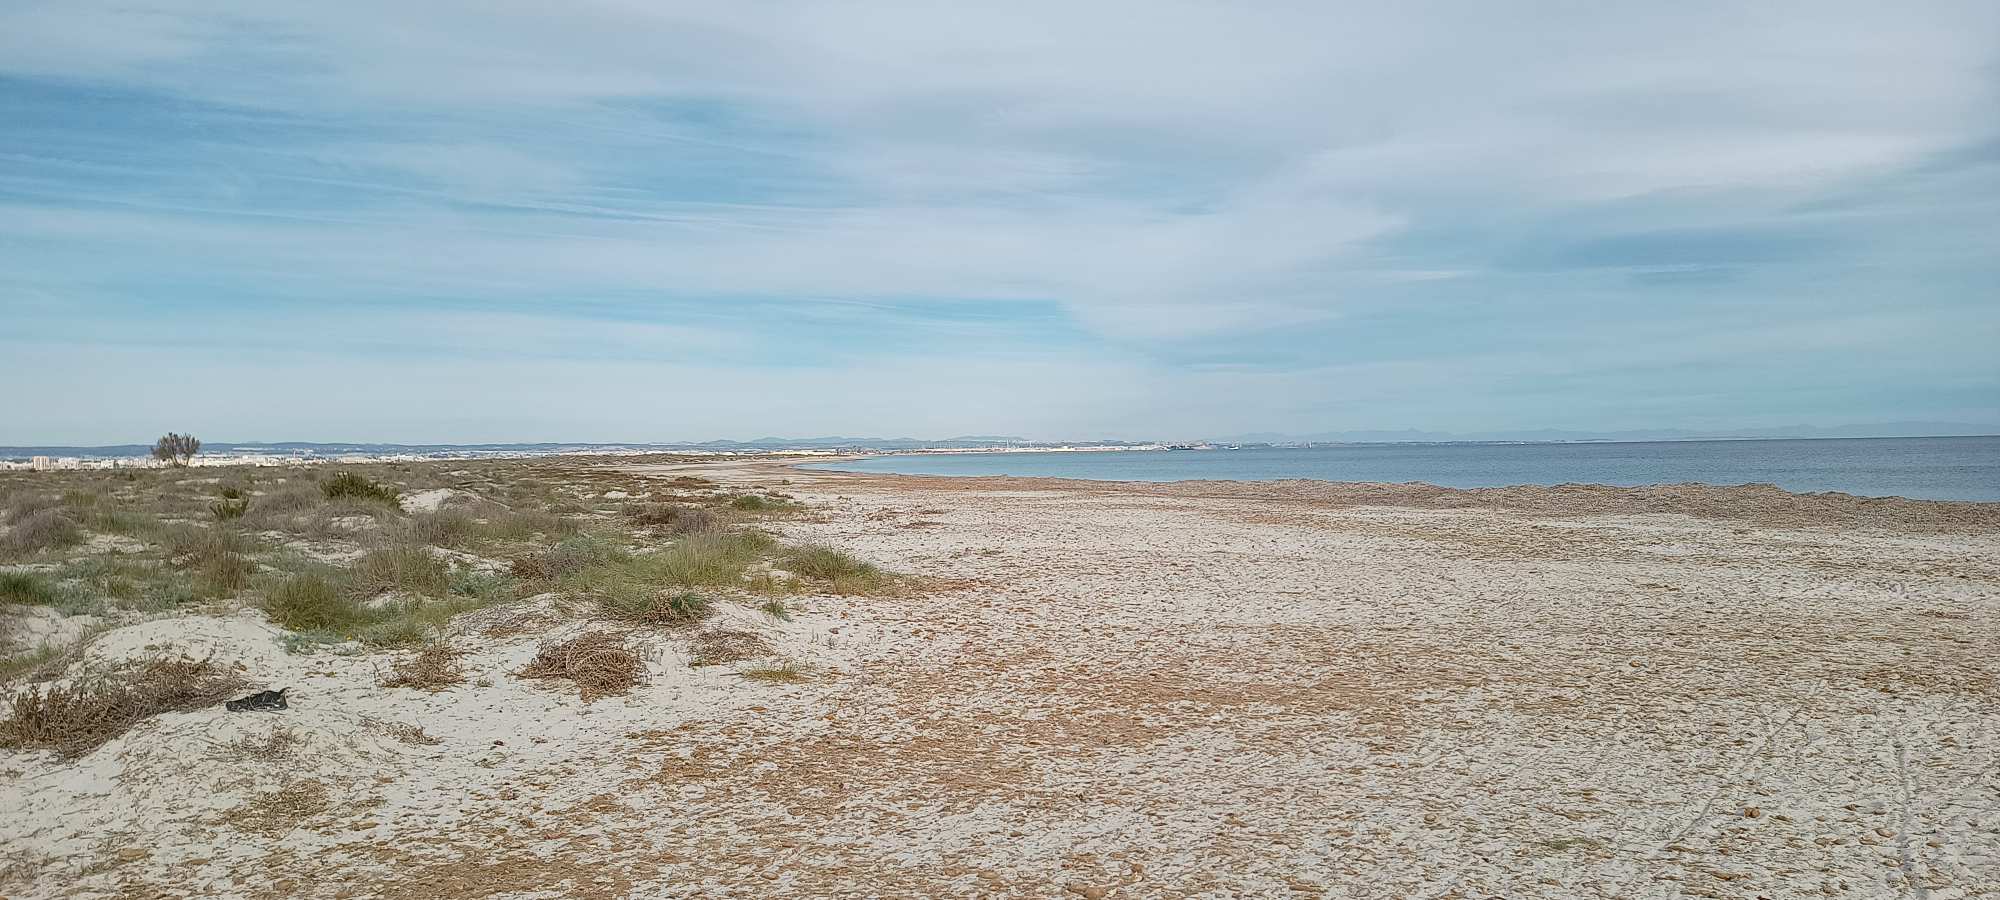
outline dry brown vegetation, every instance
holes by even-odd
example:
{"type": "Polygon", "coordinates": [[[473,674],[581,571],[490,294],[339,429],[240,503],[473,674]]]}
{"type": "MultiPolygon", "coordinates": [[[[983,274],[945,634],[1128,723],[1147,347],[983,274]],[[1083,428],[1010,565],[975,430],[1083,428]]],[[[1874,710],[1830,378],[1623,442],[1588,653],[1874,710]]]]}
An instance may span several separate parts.
{"type": "Polygon", "coordinates": [[[375,719],[364,719],[365,727],[384,734],[404,744],[420,746],[434,746],[443,742],[428,734],[422,726],[412,723],[397,722],[375,719]]]}
{"type": "Polygon", "coordinates": [[[305,739],[289,725],[275,725],[262,737],[244,736],[229,744],[228,749],[238,756],[268,761],[292,757],[305,743],[305,739]]]}
{"type": "Polygon", "coordinates": [[[792,660],[785,660],[774,664],[749,667],[742,670],[737,674],[750,681],[768,684],[783,684],[796,683],[810,680],[813,672],[809,666],[792,660]]]}
{"type": "Polygon", "coordinates": [[[534,679],[566,679],[578,685],[583,701],[588,702],[603,697],[623,694],[642,680],[645,670],[644,659],[628,646],[624,635],[613,632],[591,632],[567,640],[545,643],[531,662],[516,674],[520,677],[534,679]]]}
{"type": "Polygon", "coordinates": [[[696,633],[690,641],[690,666],[698,667],[736,662],[770,654],[774,648],[764,638],[752,632],[734,629],[710,628],[696,633]]]}
{"type": "Polygon", "coordinates": [[[390,675],[381,682],[384,687],[406,687],[429,691],[438,691],[464,682],[466,673],[462,662],[463,652],[443,642],[434,642],[426,645],[416,652],[392,664],[390,675]]]}
{"type": "Polygon", "coordinates": [[[240,677],[206,659],[164,658],[152,659],[129,671],[90,677],[45,689],[36,685],[11,697],[11,717],[0,722],[0,746],[15,749],[49,749],[70,757],[80,756],[118,737],[143,720],[162,713],[196,709],[218,703],[242,685],[240,677]]]}
{"type": "Polygon", "coordinates": [[[720,524],[715,514],[702,507],[678,503],[646,503],[633,507],[628,516],[636,524],[654,527],[665,533],[677,534],[714,529],[720,524]]]}
{"type": "Polygon", "coordinates": [[[316,779],[299,779],[286,782],[276,790],[261,794],[240,810],[230,821],[243,830],[263,834],[276,834],[288,831],[308,819],[327,811],[331,806],[327,785],[316,779]]]}

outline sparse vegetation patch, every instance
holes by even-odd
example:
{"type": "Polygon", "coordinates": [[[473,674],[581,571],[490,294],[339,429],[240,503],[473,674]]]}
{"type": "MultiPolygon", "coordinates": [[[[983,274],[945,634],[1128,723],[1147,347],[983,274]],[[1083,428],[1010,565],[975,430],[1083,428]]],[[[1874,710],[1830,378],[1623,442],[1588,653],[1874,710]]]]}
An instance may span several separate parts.
{"type": "Polygon", "coordinates": [[[321,491],[327,499],[349,498],[395,504],[399,496],[399,490],[393,486],[380,483],[354,472],[341,471],[321,483],[321,491]]]}
{"type": "Polygon", "coordinates": [[[361,596],[373,596],[392,591],[414,596],[443,597],[450,591],[449,568],[422,545],[394,544],[371,550],[358,560],[353,571],[353,587],[361,596]]]}
{"type": "Polygon", "coordinates": [[[645,670],[644,661],[627,643],[623,635],[612,632],[591,632],[571,639],[544,644],[530,664],[517,673],[518,677],[534,679],[566,679],[578,685],[583,700],[588,703],[602,697],[624,694],[641,681],[645,670]]]}
{"type": "Polygon", "coordinates": [[[9,571],[0,573],[0,603],[11,603],[25,605],[55,605],[63,599],[63,592],[55,582],[43,575],[34,572],[9,571]]]}
{"type": "Polygon", "coordinates": [[[384,687],[407,687],[428,691],[438,691],[465,682],[465,672],[462,662],[463,652],[443,642],[433,642],[426,645],[416,652],[392,665],[391,674],[381,682],[384,687]]]}
{"type": "Polygon", "coordinates": [[[64,511],[54,508],[44,508],[31,511],[13,521],[11,527],[4,536],[0,536],[0,550],[15,554],[25,554],[71,546],[81,542],[83,535],[82,531],[64,511]]]}
{"type": "Polygon", "coordinates": [[[34,686],[10,698],[11,715],[0,723],[0,747],[11,749],[48,749],[69,757],[81,756],[119,736],[141,721],[161,713],[199,708],[220,702],[241,685],[241,679],[232,671],[206,660],[160,657],[129,670],[79,680],[49,688],[34,686]]]}
{"type": "Polygon", "coordinates": [[[690,642],[690,667],[699,667],[730,663],[771,654],[773,648],[765,639],[755,633],[736,629],[710,628],[696,633],[690,642]]]}
{"type": "Polygon", "coordinates": [[[810,667],[793,660],[785,660],[774,664],[749,667],[741,670],[738,674],[750,681],[767,684],[785,684],[802,682],[811,679],[812,673],[810,667]]]}
{"type": "Polygon", "coordinates": [[[819,543],[787,546],[779,562],[789,572],[824,584],[836,593],[862,595],[880,593],[893,589],[899,581],[878,567],[846,552],[819,543]]]}
{"type": "Polygon", "coordinates": [[[680,534],[714,529],[719,525],[715,515],[706,509],[696,506],[674,503],[647,503],[633,507],[628,516],[636,524],[655,527],[669,534],[680,534]]]}

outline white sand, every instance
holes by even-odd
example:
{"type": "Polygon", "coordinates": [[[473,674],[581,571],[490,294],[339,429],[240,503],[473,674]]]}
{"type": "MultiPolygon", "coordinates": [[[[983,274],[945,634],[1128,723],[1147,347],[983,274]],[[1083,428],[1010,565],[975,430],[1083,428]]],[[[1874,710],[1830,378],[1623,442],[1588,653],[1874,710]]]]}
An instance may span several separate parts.
{"type": "Polygon", "coordinates": [[[946,581],[916,598],[810,598],[797,621],[780,626],[747,609],[727,612],[727,624],[758,629],[823,670],[808,684],[767,687],[686,663],[667,637],[642,690],[585,706],[572,691],[513,678],[537,637],[481,638],[485,619],[459,622],[478,683],[435,694],[375,686],[387,657],[283,654],[255,615],[134,625],[102,636],[91,652],[114,658],[181,644],[242,662],[260,686],[292,686],[296,706],[286,713],[164,715],[74,764],[26,753],[0,754],[0,825],[9,896],[626,896],[1927,897],[2000,897],[2000,682],[2000,537],[1991,532],[1835,529],[1628,512],[1573,518],[1486,509],[1419,509],[1038,482],[948,483],[726,465],[703,473],[793,491],[827,514],[780,528],[946,581]],[[293,777],[325,782],[331,807],[277,836],[254,832],[253,800],[293,777]],[[225,745],[277,722],[304,734],[309,750],[287,762],[245,759],[225,745]],[[366,726],[364,718],[419,723],[442,744],[406,745],[366,726]]]}

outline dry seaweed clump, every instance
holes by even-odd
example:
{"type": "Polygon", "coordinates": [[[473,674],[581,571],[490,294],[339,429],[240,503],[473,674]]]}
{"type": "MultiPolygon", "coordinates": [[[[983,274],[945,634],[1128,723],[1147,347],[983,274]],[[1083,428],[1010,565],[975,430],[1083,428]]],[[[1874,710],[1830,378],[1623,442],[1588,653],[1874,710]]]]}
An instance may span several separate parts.
{"type": "Polygon", "coordinates": [[[114,739],[143,720],[162,713],[196,709],[219,702],[241,686],[240,676],[207,660],[160,657],[135,668],[47,688],[33,687],[10,698],[11,716],[0,723],[0,747],[12,749],[49,749],[67,757],[79,757],[114,739]]]}
{"type": "Polygon", "coordinates": [[[461,661],[463,652],[443,642],[433,642],[407,657],[392,663],[390,675],[380,683],[385,687],[407,687],[428,691],[438,691],[464,682],[466,673],[461,661]]]}
{"type": "Polygon", "coordinates": [[[412,723],[397,722],[364,717],[363,724],[370,730],[384,734],[404,744],[423,746],[433,746],[441,744],[441,740],[428,734],[422,726],[412,723]]]}
{"type": "Polygon", "coordinates": [[[588,703],[602,697],[623,694],[641,681],[645,668],[644,659],[627,645],[625,636],[611,632],[591,632],[568,640],[544,644],[531,662],[517,673],[518,677],[539,679],[552,678],[570,680],[579,686],[583,700],[588,703]]]}
{"type": "Polygon", "coordinates": [[[239,756],[269,761],[290,758],[305,744],[305,739],[295,730],[289,726],[280,725],[273,728],[262,737],[244,736],[228,744],[228,749],[239,756]]]}
{"type": "Polygon", "coordinates": [[[690,667],[697,667],[730,663],[766,655],[772,652],[773,648],[765,639],[754,633],[737,629],[710,628],[697,633],[690,641],[690,667]]]}
{"type": "Polygon", "coordinates": [[[328,788],[324,783],[315,779],[300,779],[286,782],[276,790],[258,795],[235,818],[236,825],[244,830],[264,834],[277,834],[291,830],[304,821],[328,810],[331,806],[328,788]]]}

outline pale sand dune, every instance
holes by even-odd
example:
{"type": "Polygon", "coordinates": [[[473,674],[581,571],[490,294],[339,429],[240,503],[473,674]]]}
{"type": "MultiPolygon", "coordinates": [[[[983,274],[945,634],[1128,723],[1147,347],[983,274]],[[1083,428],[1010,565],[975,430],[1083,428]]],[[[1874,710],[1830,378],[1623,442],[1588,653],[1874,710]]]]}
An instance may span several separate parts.
{"type": "MultiPolygon", "coordinates": [[[[640,692],[593,703],[507,675],[533,652],[534,635],[479,639],[481,622],[460,623],[488,686],[430,694],[374,687],[376,659],[274,656],[260,620],[204,620],[186,633],[208,649],[240,631],[246,663],[298,689],[292,713],[256,718],[213,711],[160,717],[76,764],[0,753],[0,838],[20,875],[6,896],[705,896],[2000,897],[2000,538],[1981,507],[1832,517],[1819,528],[1795,501],[1719,491],[1661,513],[1644,492],[1597,492],[1588,516],[1568,515],[1533,496],[1428,499],[1332,486],[1154,486],[856,476],[738,463],[636,470],[635,476],[688,473],[785,488],[824,513],[777,527],[939,582],[907,598],[809,598],[799,622],[772,634],[822,670],[811,682],[774,688],[687,667],[668,644],[640,692]],[[327,808],[274,831],[245,830],[244,805],[289,777],[323,781],[327,808]],[[216,758],[204,748],[285,720],[314,742],[290,770],[216,758]],[[362,724],[365,717],[421,723],[441,744],[406,745],[362,724]]],[[[149,632],[100,644],[134,651],[176,640],[149,632]]]]}

